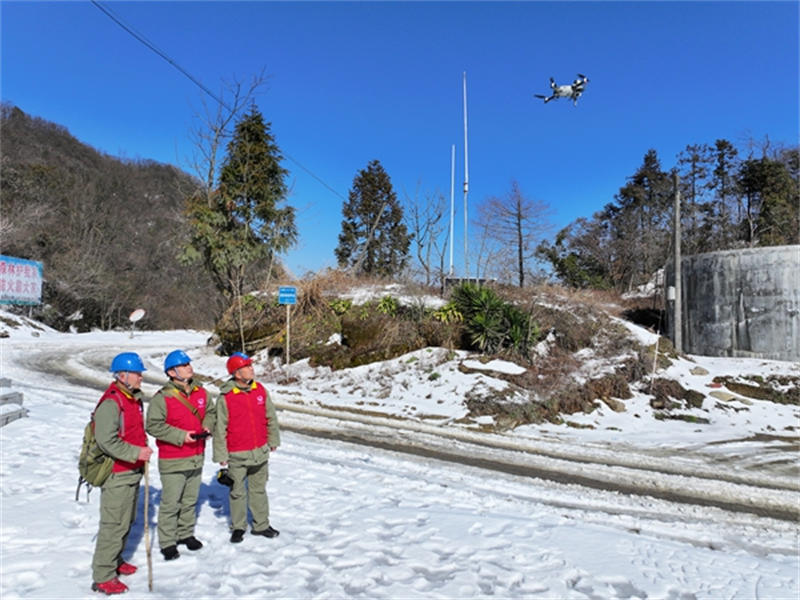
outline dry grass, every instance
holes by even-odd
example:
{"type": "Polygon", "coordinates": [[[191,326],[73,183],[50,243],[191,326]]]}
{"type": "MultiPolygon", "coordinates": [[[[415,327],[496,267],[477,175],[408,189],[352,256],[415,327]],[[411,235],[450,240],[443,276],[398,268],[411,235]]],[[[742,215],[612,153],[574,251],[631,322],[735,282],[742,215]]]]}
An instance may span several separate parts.
{"type": "MultiPolygon", "coordinates": [[[[594,410],[598,399],[631,397],[630,383],[641,380],[652,364],[652,359],[624,327],[611,318],[642,305],[642,301],[622,301],[616,293],[569,289],[545,285],[522,289],[493,285],[494,290],[504,301],[511,302],[532,316],[539,326],[542,339],[549,339],[547,351],[540,355],[532,353],[526,363],[527,371],[520,375],[499,375],[511,384],[510,389],[496,393],[485,389],[464,399],[472,416],[491,413],[503,428],[540,420],[560,421],[563,414],[594,410]],[[607,366],[595,374],[584,372],[588,359],[607,366]],[[520,403],[520,395],[529,399],[520,403]]],[[[298,299],[292,314],[292,359],[309,357],[312,365],[325,365],[338,369],[389,359],[425,346],[467,348],[461,323],[441,323],[420,307],[399,307],[396,313],[384,314],[377,301],[358,306],[341,304],[334,310],[331,303],[357,289],[380,287],[396,282],[355,277],[343,271],[330,270],[298,282],[298,299]],[[329,344],[325,341],[335,332],[341,334],[342,344],[329,344]]],[[[271,323],[271,331],[254,341],[274,348],[278,353],[285,337],[284,311],[271,298],[260,298],[260,314],[252,315],[254,323],[271,323]]],[[[432,294],[431,289],[424,286],[404,287],[394,295],[419,296],[432,294]]],[[[499,358],[520,361],[520,356],[497,354],[499,358]]]]}

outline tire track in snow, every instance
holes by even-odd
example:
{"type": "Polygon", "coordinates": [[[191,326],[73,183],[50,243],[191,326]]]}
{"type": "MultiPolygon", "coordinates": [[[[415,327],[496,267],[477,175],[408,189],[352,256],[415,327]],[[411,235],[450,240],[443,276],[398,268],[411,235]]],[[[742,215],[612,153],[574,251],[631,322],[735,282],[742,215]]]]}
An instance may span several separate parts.
{"type": "MultiPolygon", "coordinates": [[[[496,435],[403,420],[368,416],[276,400],[276,405],[281,411],[281,428],[312,436],[348,442],[516,475],[632,495],[647,496],[679,503],[714,507],[795,522],[800,514],[800,481],[685,466],[636,454],[626,447],[625,454],[595,450],[580,452],[569,446],[508,439],[496,435]]],[[[71,385],[92,388],[100,393],[107,383],[107,378],[102,375],[116,349],[104,346],[85,348],[49,346],[41,350],[32,348],[25,365],[48,375],[62,378],[71,385]]],[[[148,370],[143,392],[149,397],[161,383],[160,369],[148,370]]],[[[146,345],[138,347],[146,362],[162,350],[163,344],[151,347],[146,345]]],[[[213,385],[207,385],[210,391],[216,391],[213,385]]]]}
{"type": "Polygon", "coordinates": [[[489,435],[445,430],[421,424],[348,414],[334,415],[335,411],[275,403],[282,410],[281,425],[283,429],[312,436],[359,444],[516,475],[632,495],[647,496],[679,503],[715,507],[734,512],[744,512],[786,521],[797,522],[800,497],[798,482],[778,480],[764,484],[757,478],[732,477],[730,482],[723,473],[712,474],[682,471],[673,467],[660,470],[651,465],[642,468],[631,465],[629,460],[616,465],[606,457],[599,461],[588,456],[571,456],[552,452],[548,455],[537,449],[525,450],[524,445],[505,442],[491,444],[489,435]],[[302,418],[291,418],[286,412],[302,413],[302,418]],[[434,434],[426,429],[439,429],[434,434]],[[473,439],[480,436],[484,438],[480,441],[473,439]]]}

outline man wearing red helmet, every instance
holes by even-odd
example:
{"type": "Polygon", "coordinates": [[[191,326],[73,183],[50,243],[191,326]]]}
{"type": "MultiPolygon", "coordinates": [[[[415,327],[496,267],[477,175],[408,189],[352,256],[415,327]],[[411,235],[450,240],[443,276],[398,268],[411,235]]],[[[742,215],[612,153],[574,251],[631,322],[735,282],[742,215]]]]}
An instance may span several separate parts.
{"type": "Polygon", "coordinates": [[[280,434],[276,411],[263,385],[255,381],[252,360],[243,353],[235,353],[228,359],[226,366],[231,378],[222,385],[216,404],[217,413],[213,439],[213,461],[227,467],[232,483],[229,494],[232,528],[231,543],[238,543],[242,541],[247,524],[248,506],[253,518],[251,534],[272,538],[280,534],[271,526],[269,520],[269,505],[266,490],[269,454],[280,445],[280,434]]]}

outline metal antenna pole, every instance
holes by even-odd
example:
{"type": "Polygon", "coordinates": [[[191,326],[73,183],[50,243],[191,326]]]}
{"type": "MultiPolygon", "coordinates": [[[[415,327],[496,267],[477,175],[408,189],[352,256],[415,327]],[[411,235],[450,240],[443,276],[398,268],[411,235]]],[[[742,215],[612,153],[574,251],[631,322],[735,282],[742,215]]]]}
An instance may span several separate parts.
{"type": "Polygon", "coordinates": [[[450,230],[449,253],[449,276],[453,277],[454,271],[454,252],[453,248],[454,238],[454,189],[455,167],[455,143],[451,147],[451,171],[450,194],[450,230]]]}
{"type": "Polygon", "coordinates": [[[681,257],[681,204],[679,184],[679,178],[676,172],[673,172],[674,196],[674,256],[675,290],[674,311],[673,315],[674,319],[674,337],[673,344],[677,353],[682,353],[682,286],[681,257]]]}
{"type": "Polygon", "coordinates": [[[465,154],[464,167],[465,171],[463,191],[464,195],[464,248],[465,274],[468,281],[470,276],[468,249],[468,183],[469,179],[468,174],[468,154],[467,115],[467,92],[466,71],[463,74],[463,104],[464,126],[464,138],[465,154]]]}

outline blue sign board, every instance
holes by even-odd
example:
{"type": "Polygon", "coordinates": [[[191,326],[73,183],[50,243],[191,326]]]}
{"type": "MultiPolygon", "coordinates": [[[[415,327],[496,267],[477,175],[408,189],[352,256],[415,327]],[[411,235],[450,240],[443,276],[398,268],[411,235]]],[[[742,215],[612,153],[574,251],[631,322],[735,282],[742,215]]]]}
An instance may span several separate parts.
{"type": "Polygon", "coordinates": [[[0,255],[0,304],[27,304],[32,305],[41,303],[41,297],[43,278],[43,271],[41,262],[0,255]]]}
{"type": "Polygon", "coordinates": [[[296,287],[290,286],[280,286],[278,293],[278,298],[279,304],[293,305],[296,304],[296,287]]]}

